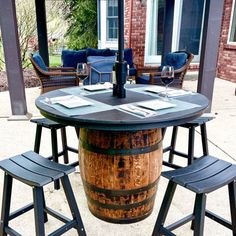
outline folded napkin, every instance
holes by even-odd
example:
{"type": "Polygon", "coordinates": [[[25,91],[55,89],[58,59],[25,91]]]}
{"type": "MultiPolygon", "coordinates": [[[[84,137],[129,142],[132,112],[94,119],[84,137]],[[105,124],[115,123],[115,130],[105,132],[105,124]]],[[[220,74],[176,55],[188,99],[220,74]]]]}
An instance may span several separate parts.
{"type": "MultiPolygon", "coordinates": [[[[183,96],[189,94],[193,94],[191,93],[193,92],[184,90],[178,89],[180,90],[168,90],[167,92],[167,96],[170,97],[174,97],[183,96]]],[[[159,96],[165,96],[165,91],[158,93],[159,96]]]]}
{"type": "Polygon", "coordinates": [[[51,98],[45,98],[45,102],[50,105],[53,105],[58,104],[63,106],[67,108],[73,108],[85,106],[92,105],[92,103],[91,102],[81,98],[77,96],[71,95],[65,95],[67,96],[62,96],[51,98]]]}
{"type": "Polygon", "coordinates": [[[107,82],[106,82],[102,84],[89,85],[83,86],[84,91],[85,90],[92,91],[97,91],[102,90],[111,89],[113,85],[111,83],[107,82]]]}
{"type": "Polygon", "coordinates": [[[143,117],[149,117],[157,115],[156,112],[151,111],[147,109],[142,108],[131,104],[127,104],[119,106],[120,109],[136,115],[143,117]]]}
{"type": "MultiPolygon", "coordinates": [[[[168,88],[167,91],[167,96],[170,97],[174,97],[181,96],[189,94],[193,94],[192,93],[191,91],[188,91],[180,89],[176,89],[168,88]]],[[[160,96],[165,96],[166,92],[165,88],[160,86],[156,86],[156,87],[147,88],[146,91],[154,93],[156,93],[160,96]]]]}

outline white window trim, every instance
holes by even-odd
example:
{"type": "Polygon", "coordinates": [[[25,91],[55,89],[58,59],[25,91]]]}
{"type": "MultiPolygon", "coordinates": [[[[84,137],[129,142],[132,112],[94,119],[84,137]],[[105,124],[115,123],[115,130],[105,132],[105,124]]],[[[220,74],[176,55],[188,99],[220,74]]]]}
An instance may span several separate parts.
{"type": "MultiPolygon", "coordinates": [[[[233,0],[232,6],[230,19],[230,23],[229,27],[228,34],[227,44],[234,45],[236,45],[236,42],[234,42],[230,41],[230,36],[232,29],[232,25],[234,10],[235,4],[235,0],[233,0]]],[[[235,13],[236,15],[236,12],[235,13]]]]}
{"type": "Polygon", "coordinates": [[[118,40],[111,40],[113,41],[107,40],[107,6],[107,1],[105,1],[101,0],[100,3],[100,13],[101,19],[100,24],[101,36],[101,40],[98,41],[98,46],[100,49],[103,48],[117,49],[118,47],[118,40]]]}
{"type": "MultiPolygon", "coordinates": [[[[148,36],[149,38],[150,28],[148,27],[150,24],[150,19],[149,14],[146,14],[146,26],[145,40],[145,44],[144,61],[144,65],[151,65],[156,66],[154,65],[160,64],[161,58],[161,56],[155,55],[148,55],[149,47],[148,43],[149,41],[148,36]]],[[[147,0],[147,6],[146,11],[147,13],[151,11],[151,0],[147,0]]]]}
{"type": "MultiPolygon", "coordinates": [[[[117,42],[118,38],[117,36],[117,39],[113,38],[109,38],[108,32],[109,24],[108,25],[109,20],[107,19],[115,19],[114,15],[113,17],[110,16],[109,18],[108,13],[108,1],[106,1],[107,5],[106,3],[106,41],[109,42],[115,42],[113,41],[117,42]]],[[[118,20],[118,15],[117,18],[118,20]]]]}

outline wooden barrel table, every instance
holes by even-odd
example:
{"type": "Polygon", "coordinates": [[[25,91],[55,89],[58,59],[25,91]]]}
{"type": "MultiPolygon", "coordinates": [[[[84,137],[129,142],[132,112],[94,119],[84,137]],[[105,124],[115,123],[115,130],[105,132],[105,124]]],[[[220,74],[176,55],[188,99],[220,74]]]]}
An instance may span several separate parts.
{"type": "Polygon", "coordinates": [[[99,218],[109,222],[118,223],[129,223],[141,220],[151,214],[153,207],[162,164],[162,143],[161,128],[183,124],[192,120],[200,116],[208,106],[209,102],[205,96],[195,93],[190,93],[183,96],[177,97],[171,101],[177,106],[164,111],[156,111],[157,116],[144,117],[140,117],[120,109],[120,105],[130,104],[157,99],[156,94],[147,92],[147,88],[156,88],[156,85],[132,85],[126,85],[127,97],[122,99],[112,96],[112,91],[84,92],[83,88],[70,88],[63,90],[57,90],[43,94],[37,98],[36,105],[43,116],[59,123],[80,128],[80,169],[89,208],[92,213],[99,218]],[[91,106],[72,109],[66,109],[62,106],[45,103],[45,99],[68,95],[69,94],[76,95],[83,99],[91,101],[91,106]]]}
{"type": "Polygon", "coordinates": [[[161,128],[139,131],[104,131],[82,128],[80,131],[80,169],[89,208],[92,213],[97,217],[103,220],[114,223],[131,223],[139,221],[145,218],[151,214],[153,207],[162,165],[162,141],[161,128]]]}

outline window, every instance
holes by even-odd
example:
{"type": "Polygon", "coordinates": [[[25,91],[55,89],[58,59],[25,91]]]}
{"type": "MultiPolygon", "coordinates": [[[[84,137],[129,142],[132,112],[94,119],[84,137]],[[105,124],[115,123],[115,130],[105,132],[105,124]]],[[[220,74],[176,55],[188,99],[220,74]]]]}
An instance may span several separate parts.
{"type": "Polygon", "coordinates": [[[181,17],[180,29],[179,36],[179,43],[178,50],[186,50],[191,52],[195,55],[198,55],[200,52],[200,44],[202,29],[203,20],[204,0],[183,0],[182,6],[181,17]]]}
{"type": "Polygon", "coordinates": [[[150,14],[147,14],[147,21],[146,25],[147,25],[146,31],[146,35],[145,56],[145,63],[156,63],[160,61],[161,53],[162,55],[163,39],[163,33],[164,29],[163,28],[164,12],[165,0],[149,0],[147,3],[147,12],[150,14]]]}
{"type": "Polygon", "coordinates": [[[231,43],[236,43],[236,9],[235,0],[233,2],[231,16],[231,20],[229,32],[229,37],[228,42],[231,43]]]}
{"type": "Polygon", "coordinates": [[[118,38],[118,0],[108,0],[107,9],[107,40],[117,40],[118,38]]]}

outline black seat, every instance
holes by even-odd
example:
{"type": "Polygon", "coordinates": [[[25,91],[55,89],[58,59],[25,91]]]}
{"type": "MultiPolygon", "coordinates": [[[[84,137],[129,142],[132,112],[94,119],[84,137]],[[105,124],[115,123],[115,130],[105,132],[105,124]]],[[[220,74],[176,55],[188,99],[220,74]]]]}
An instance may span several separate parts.
{"type": "MultiPolygon", "coordinates": [[[[64,159],[64,164],[68,164],[69,163],[68,152],[69,151],[76,153],[78,153],[78,149],[76,149],[67,145],[66,126],[53,121],[46,118],[40,118],[36,119],[31,119],[30,121],[37,124],[36,131],[34,148],[34,152],[39,153],[40,149],[42,131],[42,127],[50,129],[51,133],[51,135],[52,155],[47,158],[52,160],[58,163],[59,161],[59,157],[63,155],[64,159]],[[57,132],[58,128],[59,129],[61,130],[62,150],[61,152],[58,151],[57,132]]],[[[59,181],[55,181],[54,186],[55,184],[55,189],[59,189],[60,188],[59,181]]],[[[78,161],[77,161],[73,163],[70,163],[70,165],[74,166],[78,165],[78,161]]],[[[79,137],[79,129],[76,129],[77,136],[79,137]]]]}
{"type": "Polygon", "coordinates": [[[186,158],[187,160],[187,165],[188,165],[192,164],[194,159],[196,159],[196,156],[194,156],[194,152],[195,132],[197,127],[199,126],[200,128],[200,132],[202,144],[202,150],[203,156],[209,155],[207,136],[206,123],[211,120],[214,119],[214,116],[206,113],[190,122],[178,126],[174,126],[173,128],[170,146],[166,147],[163,149],[163,153],[169,152],[169,154],[168,161],[163,161],[164,166],[165,165],[176,169],[181,167],[183,166],[176,165],[174,162],[174,155],[175,155],[186,158]],[[176,145],[178,130],[179,127],[186,128],[188,129],[188,149],[187,153],[179,152],[181,151],[176,150],[176,145]]]}
{"type": "MultiPolygon", "coordinates": [[[[191,165],[180,169],[164,172],[163,171],[162,176],[166,177],[169,181],[168,185],[157,219],[152,236],[167,235],[175,235],[171,231],[192,220],[192,228],[194,231],[194,236],[199,236],[203,235],[204,225],[204,215],[232,230],[233,235],[236,236],[236,165],[224,161],[211,156],[205,156],[197,160],[191,165]],[[178,184],[196,193],[194,209],[192,214],[168,226],[164,226],[165,220],[173,197],[175,192],[176,187],[178,184]],[[225,186],[228,185],[229,196],[231,215],[231,222],[228,221],[205,209],[206,201],[206,194],[225,186]]],[[[182,199],[184,200],[184,195],[182,199]]]]}
{"type": "Polygon", "coordinates": [[[75,167],[59,164],[51,161],[31,151],[24,153],[4,160],[0,162],[0,168],[5,172],[3,192],[2,209],[0,229],[0,236],[13,235],[19,235],[16,231],[9,226],[9,221],[34,208],[35,218],[35,228],[37,236],[44,236],[45,232],[44,225],[48,220],[47,214],[49,214],[65,223],[65,224],[55,231],[50,235],[61,235],[72,228],[76,229],[79,235],[85,236],[86,234],[78,208],[75,199],[68,176],[71,173],[75,170],[75,167]],[[61,180],[62,184],[71,212],[73,218],[72,220],[62,215],[47,207],[46,206],[43,189],[44,186],[56,180],[61,180]],[[13,178],[32,187],[33,193],[33,203],[26,206],[10,214],[10,210],[12,187],[13,178]]]}

